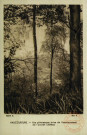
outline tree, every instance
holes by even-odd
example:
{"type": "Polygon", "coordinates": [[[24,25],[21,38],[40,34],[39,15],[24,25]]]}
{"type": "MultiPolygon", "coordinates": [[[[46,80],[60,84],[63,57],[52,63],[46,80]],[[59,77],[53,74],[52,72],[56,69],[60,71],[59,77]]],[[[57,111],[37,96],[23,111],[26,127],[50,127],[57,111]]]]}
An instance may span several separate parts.
{"type": "Polygon", "coordinates": [[[5,5],[4,8],[4,78],[7,79],[8,83],[8,86],[10,90],[10,85],[12,81],[12,73],[15,72],[15,65],[13,61],[12,60],[13,56],[14,57],[16,50],[20,47],[20,43],[22,46],[23,42],[22,41],[18,39],[15,35],[16,35],[20,32],[16,29],[15,28],[16,34],[14,32],[13,33],[14,29],[12,26],[15,24],[15,19],[13,18],[15,18],[13,14],[14,14],[14,10],[15,12],[17,8],[14,6],[13,7],[11,6],[5,5]],[[13,29],[13,30],[12,32],[12,27],[13,29]],[[13,13],[12,11],[13,8],[13,13]]]}
{"type": "Polygon", "coordinates": [[[70,5],[70,29],[71,27],[70,32],[70,88],[72,92],[73,90],[77,92],[81,89],[81,65],[80,61],[81,63],[80,44],[80,6],[78,5],[70,5]]]}
{"type": "Polygon", "coordinates": [[[64,27],[57,25],[55,25],[51,26],[53,25],[49,26],[46,30],[46,40],[43,42],[41,50],[44,51],[51,53],[50,54],[50,95],[52,92],[52,81],[53,83],[52,79],[53,81],[52,75],[53,77],[53,65],[54,55],[55,53],[55,57],[59,58],[57,54],[61,51],[63,54],[64,55],[65,55],[64,52],[65,54],[64,49],[63,42],[65,42],[66,36],[67,35],[66,30],[64,27]],[[48,30],[49,28],[49,32],[48,30]]]}
{"type": "Polygon", "coordinates": [[[36,98],[38,94],[37,89],[37,47],[36,34],[36,5],[33,5],[33,35],[34,49],[34,80],[35,86],[36,98]]]}
{"type": "Polygon", "coordinates": [[[52,35],[52,30],[53,24],[53,20],[51,18],[51,61],[50,74],[50,95],[52,92],[52,71],[53,59],[54,52],[55,46],[53,46],[53,39],[54,39],[52,35]]]}
{"type": "MultiPolygon", "coordinates": [[[[41,6],[40,8],[44,9],[43,10],[42,12],[43,16],[43,22],[46,26],[47,24],[47,29],[49,29],[49,33],[48,34],[50,35],[50,39],[51,43],[47,43],[48,47],[50,51],[50,93],[52,93],[52,73],[53,63],[53,59],[55,48],[56,48],[58,49],[61,43],[60,42],[61,37],[63,37],[63,41],[66,36],[65,37],[65,33],[64,30],[66,29],[61,29],[61,21],[63,25],[63,20],[65,19],[66,21],[66,16],[64,14],[64,10],[65,6],[50,5],[48,6],[41,6]],[[58,37],[56,38],[56,42],[55,39],[56,34],[58,37]],[[55,24],[57,24],[57,27],[55,27],[55,24]],[[58,31],[55,30],[57,29],[58,31]],[[59,24],[59,28],[58,26],[59,24]]],[[[45,42],[47,42],[50,40],[48,39],[49,40],[45,42]]],[[[64,28],[64,25],[63,26],[64,28]]]]}

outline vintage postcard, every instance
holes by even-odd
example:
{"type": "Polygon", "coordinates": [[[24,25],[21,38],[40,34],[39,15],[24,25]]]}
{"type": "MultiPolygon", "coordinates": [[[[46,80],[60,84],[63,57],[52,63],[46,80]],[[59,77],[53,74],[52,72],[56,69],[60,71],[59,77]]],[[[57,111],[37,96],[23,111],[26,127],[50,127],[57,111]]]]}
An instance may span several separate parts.
{"type": "Polygon", "coordinates": [[[59,0],[49,1],[51,0],[46,1],[42,0],[35,1],[26,0],[22,1],[12,0],[5,1],[0,1],[0,30],[1,34],[0,43],[0,90],[0,134],[3,135],[25,135],[38,135],[55,135],[59,134],[64,135],[68,135],[73,134],[77,135],[81,134],[86,135],[86,125],[87,111],[86,107],[87,103],[86,101],[87,91],[86,93],[87,86],[86,82],[87,70],[86,72],[87,66],[87,37],[87,14],[86,16],[87,11],[86,0],[76,0],[72,1],[66,0],[59,1],[59,0]]]}

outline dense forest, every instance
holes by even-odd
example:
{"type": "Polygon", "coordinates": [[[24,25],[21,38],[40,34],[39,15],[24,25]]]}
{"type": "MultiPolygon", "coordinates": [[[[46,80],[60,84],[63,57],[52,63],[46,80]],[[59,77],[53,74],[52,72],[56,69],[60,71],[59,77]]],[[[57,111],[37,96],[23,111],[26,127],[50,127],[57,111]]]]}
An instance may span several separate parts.
{"type": "Polygon", "coordinates": [[[60,114],[79,113],[79,114],[83,113],[83,13],[81,5],[4,5],[4,112],[7,113],[19,114],[23,113],[28,114],[60,114]]]}

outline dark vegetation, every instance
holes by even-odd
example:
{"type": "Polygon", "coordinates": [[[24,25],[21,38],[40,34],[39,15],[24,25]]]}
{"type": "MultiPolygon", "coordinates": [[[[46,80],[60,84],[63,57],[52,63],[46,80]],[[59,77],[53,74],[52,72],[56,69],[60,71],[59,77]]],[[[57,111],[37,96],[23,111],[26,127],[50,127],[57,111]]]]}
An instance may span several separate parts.
{"type": "Polygon", "coordinates": [[[22,92],[24,93],[17,91],[8,92],[10,93],[7,95],[5,95],[5,113],[16,113],[20,114],[21,113],[38,114],[57,114],[67,114],[71,113],[72,114],[79,113],[83,113],[83,106],[82,95],[79,93],[73,92],[67,92],[70,91],[64,88],[66,87],[58,88],[50,96],[49,92],[47,94],[46,90],[48,91],[50,90],[45,88],[44,86],[44,91],[40,93],[36,99],[35,94],[34,92],[22,92]]]}
{"type": "MultiPolygon", "coordinates": [[[[5,5],[4,8],[4,112],[7,113],[20,114],[24,113],[31,114],[56,114],[83,113],[83,85],[82,87],[83,82],[82,73],[83,69],[82,58],[82,16],[80,19],[81,13],[81,6],[71,6],[45,5],[5,5]],[[26,47],[26,40],[29,38],[28,33],[32,33],[33,40],[32,44],[33,52],[29,47],[30,51],[28,52],[23,50],[23,47],[26,47]],[[42,35],[37,36],[38,29],[44,28],[45,36],[41,42],[41,46],[38,53],[39,46],[38,41],[42,35]],[[65,46],[67,39],[70,39],[70,52],[65,49],[65,46]],[[21,49],[25,54],[19,54],[21,49]],[[68,34],[70,30],[70,35],[68,34]],[[74,10],[74,12],[71,11],[74,10]]],[[[27,40],[30,42],[32,39],[27,40]]]]}

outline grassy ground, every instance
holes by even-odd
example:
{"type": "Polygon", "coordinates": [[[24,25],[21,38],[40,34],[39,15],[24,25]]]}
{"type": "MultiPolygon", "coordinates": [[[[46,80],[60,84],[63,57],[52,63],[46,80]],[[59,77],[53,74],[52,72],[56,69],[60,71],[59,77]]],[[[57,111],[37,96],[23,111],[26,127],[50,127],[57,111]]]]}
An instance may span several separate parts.
{"type": "Polygon", "coordinates": [[[81,93],[77,93],[73,91],[74,92],[65,91],[64,88],[61,88],[61,89],[53,91],[54,91],[50,96],[49,91],[50,90],[45,90],[39,94],[37,98],[36,99],[35,94],[34,92],[30,93],[26,93],[14,92],[16,91],[11,92],[7,95],[5,95],[4,107],[5,113],[22,114],[22,113],[29,114],[67,114],[71,113],[72,114],[77,113],[79,114],[83,113],[83,99],[81,93]]]}

